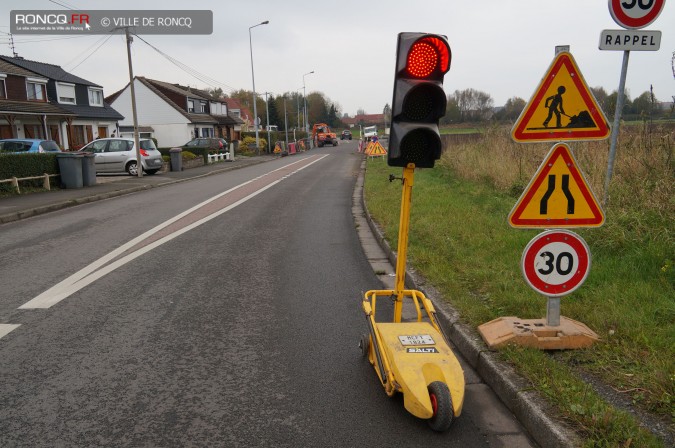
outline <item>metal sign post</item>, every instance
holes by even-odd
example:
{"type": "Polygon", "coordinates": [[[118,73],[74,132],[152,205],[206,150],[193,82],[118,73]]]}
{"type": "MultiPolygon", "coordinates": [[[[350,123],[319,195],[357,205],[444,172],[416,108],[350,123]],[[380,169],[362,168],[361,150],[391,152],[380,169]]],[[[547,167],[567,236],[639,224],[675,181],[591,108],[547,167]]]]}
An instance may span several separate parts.
{"type": "MultiPolygon", "coordinates": [[[[660,32],[658,32],[658,45],[655,32],[638,32],[634,31],[623,35],[623,42],[619,36],[618,43],[623,45],[608,45],[613,43],[607,40],[608,31],[602,31],[599,50],[624,50],[616,107],[614,117],[614,124],[612,128],[607,172],[604,187],[603,206],[607,204],[609,196],[609,186],[613,172],[620,121],[625,100],[625,84],[630,51],[629,49],[647,51],[656,51],[660,45],[660,32]]],[[[647,3],[641,0],[628,2],[620,0],[609,0],[608,4],[610,13],[614,21],[623,28],[630,30],[640,29],[649,25],[659,16],[665,5],[665,0],[651,0],[647,3]]],[[[615,37],[614,43],[618,42],[615,37]]]]}
{"type": "Polygon", "coordinates": [[[625,100],[625,84],[630,51],[624,51],[620,80],[612,130],[610,138],[610,147],[606,177],[604,187],[603,202],[603,206],[606,206],[608,200],[609,184],[612,176],[616,153],[616,149],[619,131],[620,121],[625,100]]]}

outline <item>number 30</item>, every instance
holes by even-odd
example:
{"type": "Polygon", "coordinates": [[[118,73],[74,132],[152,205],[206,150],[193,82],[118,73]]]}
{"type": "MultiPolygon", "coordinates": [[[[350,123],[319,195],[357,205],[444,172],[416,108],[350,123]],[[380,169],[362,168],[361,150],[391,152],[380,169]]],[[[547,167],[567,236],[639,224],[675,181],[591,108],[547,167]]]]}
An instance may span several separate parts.
{"type": "Polygon", "coordinates": [[[571,253],[567,252],[561,252],[557,258],[550,252],[547,251],[540,254],[540,257],[544,258],[545,268],[541,268],[537,270],[540,274],[545,275],[551,274],[554,270],[554,262],[555,264],[555,270],[558,275],[564,276],[569,274],[573,269],[573,257],[571,253]],[[566,259],[566,267],[563,267],[563,259],[566,259]]]}
{"type": "Polygon", "coordinates": [[[621,4],[624,8],[629,9],[635,8],[636,4],[641,8],[641,9],[646,10],[651,8],[654,1],[655,0],[646,0],[648,1],[640,0],[632,0],[629,2],[622,2],[621,4]]]}

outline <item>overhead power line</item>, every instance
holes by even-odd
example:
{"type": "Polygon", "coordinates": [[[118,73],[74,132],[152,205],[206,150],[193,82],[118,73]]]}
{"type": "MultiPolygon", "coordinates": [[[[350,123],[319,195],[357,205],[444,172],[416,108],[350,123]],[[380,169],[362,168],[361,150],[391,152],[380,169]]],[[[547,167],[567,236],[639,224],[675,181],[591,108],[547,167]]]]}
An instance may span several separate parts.
{"type": "MultiPolygon", "coordinates": [[[[76,65],[69,69],[69,71],[73,71],[99,50],[105,43],[107,43],[110,38],[114,36],[111,34],[107,36],[104,36],[104,40],[90,53],[81,61],[76,65]]],[[[67,64],[66,65],[70,64],[70,62],[67,64]]],[[[97,41],[98,42],[101,40],[97,41]]]]}
{"type": "Polygon", "coordinates": [[[224,88],[230,91],[237,90],[233,87],[218,81],[204,74],[174,58],[154,46],[138,35],[134,34],[137,38],[143,42],[179,68],[197,79],[213,88],[216,87],[224,88]]]}

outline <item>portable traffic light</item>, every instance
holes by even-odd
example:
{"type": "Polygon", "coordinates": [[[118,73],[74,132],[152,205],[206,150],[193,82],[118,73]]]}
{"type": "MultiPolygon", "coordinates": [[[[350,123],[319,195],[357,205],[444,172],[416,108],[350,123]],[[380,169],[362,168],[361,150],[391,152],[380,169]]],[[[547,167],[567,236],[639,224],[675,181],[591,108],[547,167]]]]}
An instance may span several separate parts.
{"type": "Polygon", "coordinates": [[[443,78],[450,68],[451,56],[450,47],[445,36],[425,33],[399,33],[397,46],[396,67],[392,106],[392,119],[388,157],[388,165],[404,167],[411,163],[420,168],[431,168],[441,154],[441,141],[437,122],[445,113],[447,99],[443,89],[443,78]]]}

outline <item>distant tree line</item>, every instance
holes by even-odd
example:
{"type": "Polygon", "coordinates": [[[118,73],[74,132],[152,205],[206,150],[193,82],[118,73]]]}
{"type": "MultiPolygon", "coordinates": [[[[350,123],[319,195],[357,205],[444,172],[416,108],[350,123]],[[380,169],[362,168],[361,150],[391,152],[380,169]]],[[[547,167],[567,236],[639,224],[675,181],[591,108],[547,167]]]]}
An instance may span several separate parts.
{"type": "MultiPolygon", "coordinates": [[[[450,124],[494,121],[503,122],[513,122],[518,118],[527,103],[525,99],[515,96],[507,100],[503,107],[495,107],[493,98],[485,92],[470,88],[463,90],[457,90],[448,96],[446,115],[440,120],[441,124],[450,124]]],[[[661,108],[659,103],[652,91],[645,91],[633,100],[628,93],[622,113],[622,118],[629,120],[634,120],[650,118],[671,117],[675,115],[675,111],[672,106],[666,109],[661,108]]],[[[599,87],[590,89],[609,121],[613,119],[618,94],[615,90],[609,95],[603,87],[599,87]]]]}
{"type": "MultiPolygon", "coordinates": [[[[284,93],[279,95],[267,93],[267,102],[265,93],[257,92],[256,108],[263,127],[269,124],[278,126],[279,130],[283,130],[286,122],[289,130],[304,127],[304,113],[305,97],[298,91],[284,93]],[[269,112],[269,123],[267,118],[269,112]]],[[[310,128],[315,123],[326,123],[332,128],[338,128],[343,126],[339,118],[342,114],[340,105],[329,98],[322,92],[313,92],[306,95],[308,124],[310,128]]],[[[226,94],[220,89],[213,89],[209,91],[214,96],[226,98],[235,98],[253,114],[253,92],[245,89],[236,90],[226,94]]]]}

